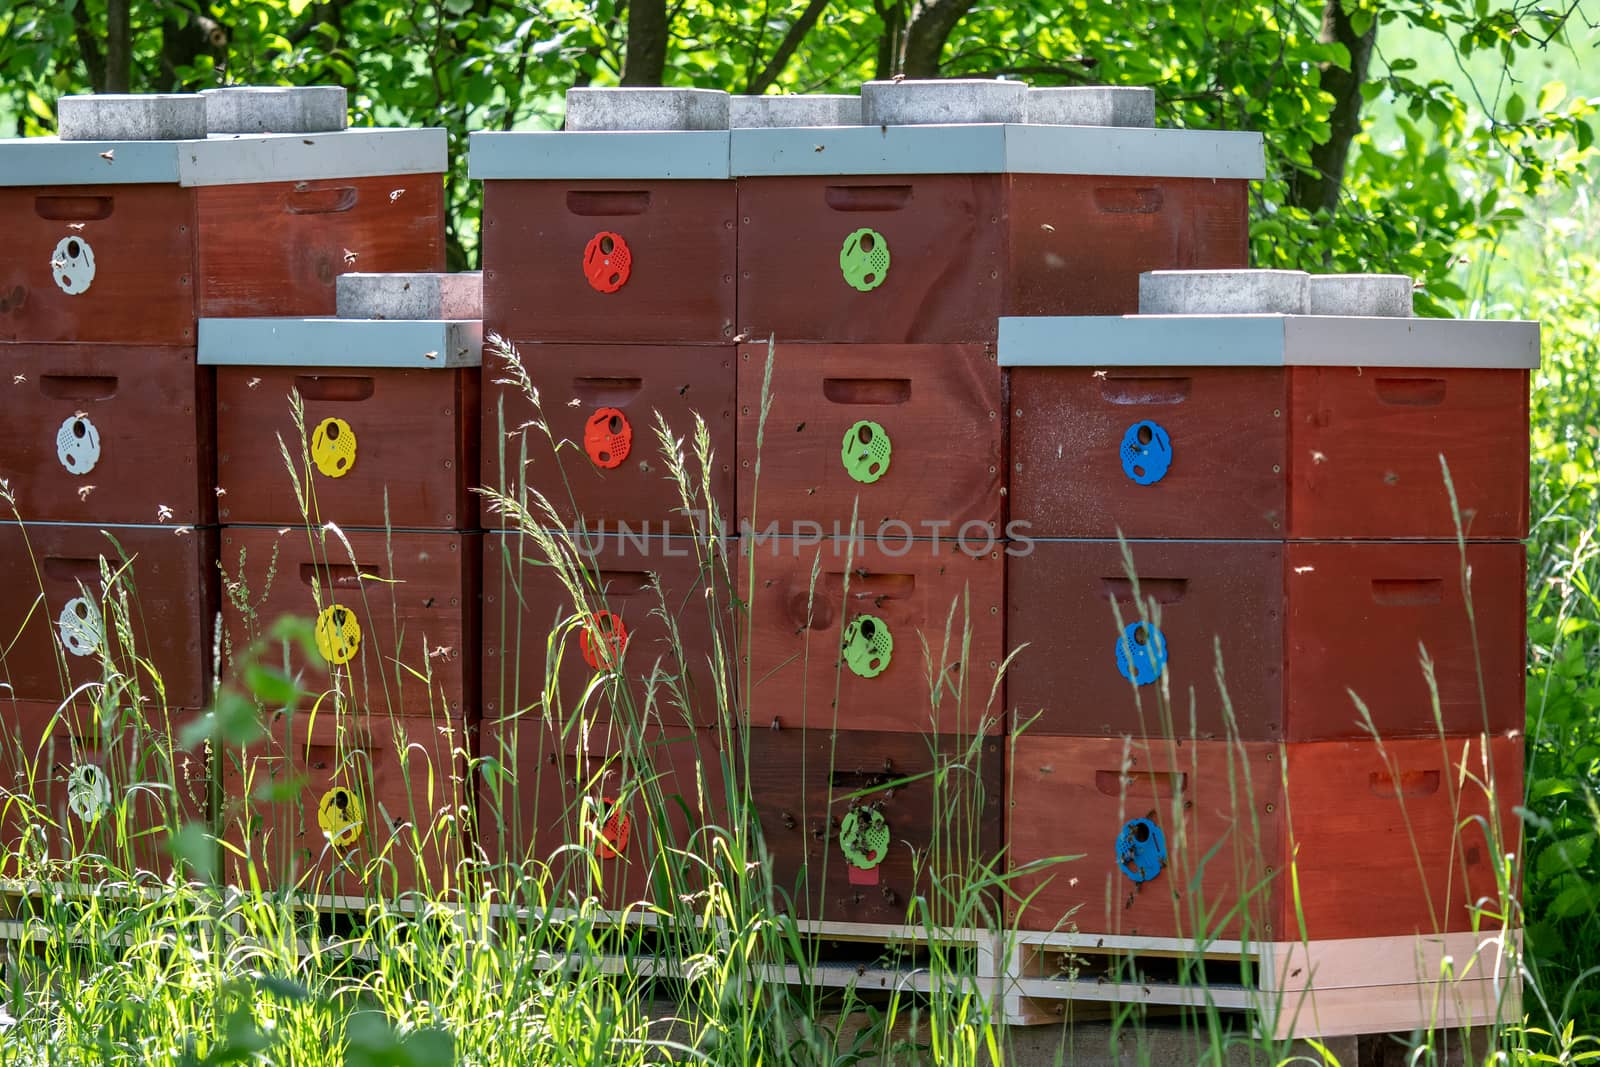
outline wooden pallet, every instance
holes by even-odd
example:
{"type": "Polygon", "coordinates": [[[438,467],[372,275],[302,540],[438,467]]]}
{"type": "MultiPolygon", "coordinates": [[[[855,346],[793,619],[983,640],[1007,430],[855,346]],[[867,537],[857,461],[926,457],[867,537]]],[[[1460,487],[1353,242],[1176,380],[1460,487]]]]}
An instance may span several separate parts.
{"type": "Polygon", "coordinates": [[[1515,961],[1520,951],[1520,931],[1296,942],[1213,941],[1202,946],[1180,939],[1028,932],[1009,935],[1006,970],[999,1000],[999,1015],[1009,1026],[1061,1022],[1073,1002],[1176,1007],[1250,1013],[1258,1034],[1280,1039],[1484,1025],[1520,1015],[1520,983],[1515,961]]]}
{"type": "MultiPolygon", "coordinates": [[[[1520,931],[1295,942],[1214,941],[1200,945],[1183,939],[1054,932],[1005,932],[840,922],[797,921],[808,958],[758,963],[754,974],[767,983],[868,994],[969,995],[988,1003],[997,1023],[1016,1026],[1056,1024],[1133,1005],[1145,1010],[1209,1010],[1250,1016],[1257,1035],[1279,1039],[1482,1026],[1521,1014],[1520,931]],[[928,960],[934,945],[949,956],[936,975],[928,960]]],[[[600,929],[616,923],[638,940],[623,950],[546,954],[541,964],[553,970],[586,968],[641,980],[677,980],[686,976],[685,962],[672,957],[668,940],[651,936],[671,924],[668,918],[641,910],[592,914],[600,929]]],[[[0,941],[41,941],[36,900],[45,893],[71,899],[105,895],[91,885],[0,884],[0,941]]],[[[375,948],[339,935],[355,930],[372,901],[357,897],[307,898],[290,903],[314,915],[328,939],[316,950],[343,957],[372,958],[375,948]]],[[[428,904],[427,912],[464,925],[486,923],[492,933],[513,924],[572,920],[580,914],[571,908],[530,909],[512,904],[428,904]]],[[[423,915],[415,901],[387,905],[402,914],[423,915]]],[[[123,891],[150,899],[161,891],[154,886],[123,891]]],[[[302,953],[314,947],[302,936],[302,953]]]]}
{"type": "Polygon", "coordinates": [[[795,923],[812,951],[804,966],[796,962],[772,963],[762,969],[763,978],[772,983],[791,985],[807,984],[862,992],[935,993],[977,996],[990,1001],[1000,986],[1002,954],[999,938],[991,932],[964,928],[939,928],[802,920],[795,923]],[[971,964],[941,981],[927,964],[931,943],[971,964]]]}
{"type": "MultiPolygon", "coordinates": [[[[1000,984],[1001,943],[995,934],[982,930],[799,920],[796,924],[807,954],[803,963],[791,960],[757,963],[753,974],[766,983],[868,993],[965,994],[991,1001],[1000,984]],[[927,963],[931,944],[936,943],[968,965],[941,983],[927,963]]],[[[685,965],[664,952],[649,953],[606,954],[563,961],[570,967],[590,962],[604,973],[650,979],[684,977],[685,965]]],[[[664,927],[669,920],[649,911],[598,913],[597,921],[627,924],[648,945],[650,927],[664,927]]],[[[495,905],[490,912],[500,922],[569,919],[576,915],[569,909],[551,909],[536,916],[529,909],[495,905]]]]}

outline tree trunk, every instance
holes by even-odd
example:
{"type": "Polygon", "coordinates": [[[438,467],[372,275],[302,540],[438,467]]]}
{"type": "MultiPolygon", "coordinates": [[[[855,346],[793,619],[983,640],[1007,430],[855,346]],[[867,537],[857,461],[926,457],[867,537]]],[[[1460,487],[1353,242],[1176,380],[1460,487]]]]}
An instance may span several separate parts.
{"type": "Polygon", "coordinates": [[[828,4],[829,0],[811,0],[788,30],[771,58],[750,82],[747,89],[748,94],[757,95],[762,94],[776,82],[805,37],[815,25],[828,4]]]}
{"type": "Polygon", "coordinates": [[[1330,138],[1324,143],[1313,146],[1310,153],[1316,171],[1299,171],[1290,179],[1288,200],[1290,204],[1313,212],[1323,208],[1330,212],[1337,210],[1351,142],[1361,129],[1362,87],[1365,81],[1375,43],[1378,21],[1375,13],[1365,33],[1357,35],[1341,0],[1327,0],[1320,37],[1323,43],[1341,43],[1350,53],[1349,71],[1325,63],[1321,68],[1320,85],[1334,97],[1335,103],[1330,115],[1330,138]]]}
{"type": "Polygon", "coordinates": [[[168,15],[162,27],[161,73],[168,90],[175,91],[184,88],[177,74],[178,68],[192,65],[201,55],[210,55],[218,70],[224,69],[227,53],[228,35],[221,25],[209,17],[186,12],[177,12],[168,15]]]}
{"type": "Polygon", "coordinates": [[[106,92],[106,72],[105,57],[98,40],[89,23],[86,7],[82,2],[73,7],[74,32],[86,69],[91,90],[97,93],[106,92]]]}
{"type": "Polygon", "coordinates": [[[948,38],[956,26],[974,4],[974,0],[920,0],[913,9],[907,27],[903,66],[903,72],[907,78],[938,78],[943,52],[948,38]]]}
{"type": "Polygon", "coordinates": [[[105,54],[105,91],[112,93],[127,93],[131,91],[131,77],[132,39],[130,15],[130,0],[107,0],[107,44],[105,54]]]}
{"type": "Polygon", "coordinates": [[[621,82],[625,86],[658,86],[662,84],[666,56],[668,32],[666,0],[631,0],[628,9],[626,56],[621,82]]]}

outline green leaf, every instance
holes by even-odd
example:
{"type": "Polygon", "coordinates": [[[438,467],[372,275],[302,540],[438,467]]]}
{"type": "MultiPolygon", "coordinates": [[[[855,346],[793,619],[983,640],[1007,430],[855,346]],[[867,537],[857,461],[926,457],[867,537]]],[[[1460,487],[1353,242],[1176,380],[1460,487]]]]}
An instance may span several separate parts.
{"type": "Polygon", "coordinates": [[[347,1024],[345,1061],[346,1067],[438,1067],[456,1062],[455,1039],[449,1033],[437,1030],[415,1030],[401,1034],[382,1015],[372,1012],[361,1012],[350,1017],[347,1024]]]}
{"type": "Polygon", "coordinates": [[[287,803],[301,796],[309,784],[309,778],[301,773],[284,779],[270,778],[261,781],[251,794],[252,798],[264,805],[274,805],[287,803]]]}
{"type": "Polygon", "coordinates": [[[302,1002],[310,999],[310,993],[302,983],[290,978],[263,973],[255,976],[255,983],[262,991],[291,1002],[302,1002]]]}
{"type": "Polygon", "coordinates": [[[1520,124],[1524,119],[1526,112],[1526,106],[1525,102],[1520,94],[1513,93],[1506,103],[1506,116],[1508,121],[1514,124],[1520,124]]]}
{"type": "Polygon", "coordinates": [[[1543,880],[1552,880],[1566,873],[1583,870],[1592,856],[1596,842],[1596,835],[1592,832],[1587,832],[1553,843],[1540,852],[1536,866],[1538,877],[1543,880]]]}
{"type": "Polygon", "coordinates": [[[1568,92],[1567,87],[1563,82],[1554,81],[1547,84],[1541,89],[1537,98],[1537,110],[1542,113],[1554,110],[1566,97],[1568,92]]]}
{"type": "Polygon", "coordinates": [[[200,823],[186,823],[170,839],[169,848],[174,858],[189,866],[200,880],[209,882],[215,880],[217,869],[217,847],[214,839],[200,823]]]}
{"type": "Polygon", "coordinates": [[[218,696],[215,708],[207,717],[212,720],[215,729],[225,743],[242,746],[247,745],[266,735],[256,703],[235,689],[225,688],[218,696]]]}
{"type": "Polygon", "coordinates": [[[1592,910],[1594,893],[1590,886],[1578,884],[1569,886],[1558,894],[1549,906],[1549,912],[1559,918],[1570,918],[1574,916],[1587,913],[1592,910]]]}
{"type": "Polygon", "coordinates": [[[279,707],[290,707],[296,704],[301,694],[296,684],[282,669],[258,664],[251,664],[244,670],[244,681],[251,693],[264,704],[279,707]]]}

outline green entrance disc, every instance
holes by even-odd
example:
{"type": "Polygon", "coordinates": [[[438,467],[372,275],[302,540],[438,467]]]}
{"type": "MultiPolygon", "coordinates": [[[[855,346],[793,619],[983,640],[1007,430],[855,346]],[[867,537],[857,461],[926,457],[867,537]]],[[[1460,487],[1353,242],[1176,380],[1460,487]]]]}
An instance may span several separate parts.
{"type": "Polygon", "coordinates": [[[846,282],[859,291],[866,292],[877,288],[884,280],[890,265],[890,255],[887,242],[881,234],[869,228],[862,228],[850,234],[843,243],[839,259],[841,271],[846,282]]]}
{"type": "Polygon", "coordinates": [[[844,633],[843,656],[845,663],[853,673],[864,678],[874,678],[886,669],[892,657],[893,641],[889,628],[882,620],[870,615],[863,614],[856,617],[849,623],[844,633]]]}
{"type": "Polygon", "coordinates": [[[851,865],[860,869],[872,869],[881,864],[887,856],[890,843],[890,831],[885,817],[875,808],[853,809],[844,816],[839,829],[839,843],[844,856],[851,865]]]}
{"type": "Polygon", "coordinates": [[[888,434],[879,423],[863,420],[851,426],[844,437],[841,452],[842,462],[847,472],[854,480],[864,483],[874,483],[887,472],[891,457],[891,442],[888,434]]]}

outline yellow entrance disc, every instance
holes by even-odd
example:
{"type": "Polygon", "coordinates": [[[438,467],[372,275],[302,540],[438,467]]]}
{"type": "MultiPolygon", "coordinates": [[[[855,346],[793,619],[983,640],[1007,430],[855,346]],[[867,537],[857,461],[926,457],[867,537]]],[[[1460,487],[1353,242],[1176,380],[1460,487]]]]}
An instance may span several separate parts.
{"type": "Polygon", "coordinates": [[[326,418],[313,431],[310,447],[311,456],[318,470],[324,475],[331,478],[341,478],[352,469],[356,459],[357,444],[356,436],[348,423],[339,418],[326,418]]]}
{"type": "Polygon", "coordinates": [[[328,662],[342,665],[354,658],[360,646],[361,632],[359,624],[353,611],[340,605],[331,605],[320,613],[316,622],[314,636],[319,651],[328,662]]]}
{"type": "Polygon", "coordinates": [[[325,836],[336,847],[344,848],[352,845],[360,838],[364,823],[364,811],[359,797],[354,791],[342,786],[337,786],[324,793],[318,805],[318,822],[325,836]]]}

